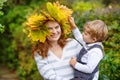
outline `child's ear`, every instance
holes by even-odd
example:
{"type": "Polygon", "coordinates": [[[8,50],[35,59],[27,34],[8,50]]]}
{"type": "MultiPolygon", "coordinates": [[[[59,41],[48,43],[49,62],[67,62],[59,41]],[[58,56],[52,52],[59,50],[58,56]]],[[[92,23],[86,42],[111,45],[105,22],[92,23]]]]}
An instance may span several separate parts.
{"type": "Polygon", "coordinates": [[[93,39],[93,42],[96,42],[97,40],[97,38],[95,36],[93,39]]]}

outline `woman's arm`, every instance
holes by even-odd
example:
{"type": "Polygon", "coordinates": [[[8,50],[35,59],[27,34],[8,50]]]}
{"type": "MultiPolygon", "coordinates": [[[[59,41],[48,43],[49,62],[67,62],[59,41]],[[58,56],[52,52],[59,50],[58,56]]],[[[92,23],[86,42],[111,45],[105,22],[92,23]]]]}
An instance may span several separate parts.
{"type": "Polygon", "coordinates": [[[44,60],[40,55],[36,54],[35,55],[34,57],[37,65],[37,67],[40,73],[44,79],[55,80],[66,80],[66,79],[56,75],[55,72],[52,67],[48,62],[46,58],[44,60]]]}

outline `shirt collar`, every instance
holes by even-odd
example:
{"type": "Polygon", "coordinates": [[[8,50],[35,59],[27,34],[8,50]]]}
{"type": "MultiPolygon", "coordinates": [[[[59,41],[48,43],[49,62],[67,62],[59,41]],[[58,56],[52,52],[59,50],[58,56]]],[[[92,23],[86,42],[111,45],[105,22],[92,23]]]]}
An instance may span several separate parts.
{"type": "Polygon", "coordinates": [[[87,49],[92,46],[96,44],[99,45],[103,46],[102,45],[102,42],[94,42],[96,43],[86,44],[86,47],[85,48],[87,49]]]}
{"type": "Polygon", "coordinates": [[[102,45],[102,42],[94,42],[96,43],[87,44],[87,46],[92,46],[96,44],[101,45],[102,45]]]}

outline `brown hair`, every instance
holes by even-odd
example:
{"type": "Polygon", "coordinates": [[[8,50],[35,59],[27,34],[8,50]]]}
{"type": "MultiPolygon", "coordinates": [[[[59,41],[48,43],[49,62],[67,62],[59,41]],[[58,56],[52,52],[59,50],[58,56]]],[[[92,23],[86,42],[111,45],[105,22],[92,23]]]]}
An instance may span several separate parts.
{"type": "MultiPolygon", "coordinates": [[[[50,44],[48,40],[46,39],[47,40],[43,43],[39,42],[39,41],[35,43],[37,44],[33,45],[32,49],[33,57],[36,51],[40,56],[41,54],[42,58],[46,58],[48,55],[48,50],[51,45],[50,44]]],[[[64,33],[62,27],[61,28],[61,32],[62,30],[60,38],[58,41],[58,44],[63,48],[67,42],[66,38],[67,40],[67,38],[64,33]]],[[[48,22],[49,22],[49,21],[48,20],[48,22]]],[[[47,23],[47,22],[46,21],[46,23],[47,23]]]]}
{"type": "Polygon", "coordinates": [[[102,42],[106,39],[108,32],[107,26],[106,25],[103,21],[99,20],[95,20],[93,21],[87,22],[84,26],[84,30],[90,34],[91,36],[91,38],[96,38],[97,40],[97,42],[102,42]]]}

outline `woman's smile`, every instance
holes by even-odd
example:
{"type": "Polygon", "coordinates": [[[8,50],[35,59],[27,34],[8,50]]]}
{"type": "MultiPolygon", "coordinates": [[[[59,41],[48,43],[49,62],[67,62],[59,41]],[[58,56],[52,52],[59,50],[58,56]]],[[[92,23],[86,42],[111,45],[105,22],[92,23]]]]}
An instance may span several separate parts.
{"type": "Polygon", "coordinates": [[[52,21],[46,24],[46,26],[48,26],[49,31],[50,29],[51,35],[46,38],[50,41],[58,41],[61,35],[61,29],[60,25],[56,22],[52,22],[52,21]]]}

